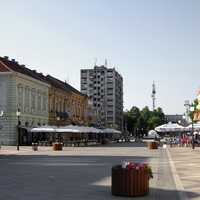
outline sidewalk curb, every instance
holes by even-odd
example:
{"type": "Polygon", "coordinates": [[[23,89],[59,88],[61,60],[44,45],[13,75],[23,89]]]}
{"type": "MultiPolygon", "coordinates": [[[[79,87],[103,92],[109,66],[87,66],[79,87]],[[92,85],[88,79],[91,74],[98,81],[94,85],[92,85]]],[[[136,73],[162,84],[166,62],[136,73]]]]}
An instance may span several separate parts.
{"type": "Polygon", "coordinates": [[[176,187],[177,190],[180,198],[182,200],[189,200],[189,198],[187,196],[181,181],[178,174],[175,166],[170,153],[167,147],[166,150],[169,161],[171,169],[171,170],[173,177],[176,187]]]}

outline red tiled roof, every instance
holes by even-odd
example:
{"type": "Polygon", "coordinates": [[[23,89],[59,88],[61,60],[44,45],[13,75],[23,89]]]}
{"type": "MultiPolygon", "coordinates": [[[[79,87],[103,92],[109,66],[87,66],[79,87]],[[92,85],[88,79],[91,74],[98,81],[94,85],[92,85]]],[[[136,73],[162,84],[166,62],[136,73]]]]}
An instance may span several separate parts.
{"type": "Polygon", "coordinates": [[[56,78],[49,75],[47,75],[46,78],[49,83],[50,84],[58,88],[60,88],[66,91],[70,91],[68,92],[72,91],[80,95],[85,96],[87,95],[85,95],[70,85],[69,84],[62,81],[58,79],[56,79],[56,78]]]}
{"type": "Polygon", "coordinates": [[[11,71],[6,67],[5,67],[0,61],[0,72],[6,72],[11,71]]]}
{"type": "Polygon", "coordinates": [[[33,78],[39,80],[43,82],[46,82],[45,76],[43,74],[39,73],[34,70],[31,70],[26,67],[23,65],[17,64],[19,63],[13,60],[8,60],[8,58],[6,57],[0,57],[0,62],[1,60],[0,65],[1,63],[2,62],[6,67],[3,68],[8,68],[14,71],[19,73],[24,74],[33,78]]]}
{"type": "Polygon", "coordinates": [[[0,72],[7,70],[7,71],[11,70],[19,73],[24,74],[33,78],[41,81],[52,85],[58,88],[60,88],[66,91],[71,91],[75,92],[75,93],[83,96],[87,96],[76,89],[70,85],[56,78],[49,75],[45,76],[41,73],[36,72],[36,70],[32,70],[28,68],[23,65],[17,64],[19,63],[14,60],[9,60],[8,57],[0,57],[0,72]]]}

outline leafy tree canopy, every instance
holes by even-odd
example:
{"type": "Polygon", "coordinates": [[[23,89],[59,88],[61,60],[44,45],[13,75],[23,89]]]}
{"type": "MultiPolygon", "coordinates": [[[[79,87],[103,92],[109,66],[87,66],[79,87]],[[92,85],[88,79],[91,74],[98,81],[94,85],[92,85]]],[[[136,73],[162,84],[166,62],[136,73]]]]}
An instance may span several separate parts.
{"type": "Polygon", "coordinates": [[[165,116],[163,111],[162,108],[158,107],[156,110],[152,111],[146,105],[141,111],[138,107],[134,106],[131,109],[124,112],[124,118],[125,118],[128,131],[133,133],[136,130],[145,130],[147,131],[153,129],[157,126],[162,124],[165,123],[165,116]]]}

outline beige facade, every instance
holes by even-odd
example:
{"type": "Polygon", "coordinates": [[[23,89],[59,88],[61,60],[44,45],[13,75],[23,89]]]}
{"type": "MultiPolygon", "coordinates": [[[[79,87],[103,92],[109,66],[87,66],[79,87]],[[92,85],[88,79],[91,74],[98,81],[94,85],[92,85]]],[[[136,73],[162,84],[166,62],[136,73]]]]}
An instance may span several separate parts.
{"type": "Polygon", "coordinates": [[[16,73],[16,107],[20,109],[21,113],[20,120],[21,120],[21,124],[25,126],[33,126],[45,124],[48,124],[48,102],[49,88],[50,86],[48,84],[19,73],[16,73]]]}
{"type": "Polygon", "coordinates": [[[49,92],[49,124],[52,125],[67,125],[72,123],[77,124],[87,124],[88,122],[87,114],[88,104],[88,100],[87,96],[82,94],[71,86],[66,83],[54,78],[55,77],[47,76],[47,80],[51,86],[49,92]]]}

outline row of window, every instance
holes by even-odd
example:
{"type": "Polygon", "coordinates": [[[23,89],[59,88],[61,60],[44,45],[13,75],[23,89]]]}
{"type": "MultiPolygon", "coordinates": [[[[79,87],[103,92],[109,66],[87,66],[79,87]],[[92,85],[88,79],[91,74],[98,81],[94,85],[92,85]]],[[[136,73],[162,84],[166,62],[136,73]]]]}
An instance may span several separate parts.
{"type": "Polygon", "coordinates": [[[34,112],[47,112],[48,98],[47,93],[44,92],[40,90],[34,89],[36,88],[31,88],[27,86],[22,87],[24,86],[20,84],[19,84],[17,88],[18,104],[18,106],[22,112],[27,112],[25,113],[34,112]]]}
{"type": "Polygon", "coordinates": [[[50,103],[50,111],[53,112],[66,112],[72,116],[80,117],[84,117],[85,110],[84,106],[82,106],[81,102],[74,100],[69,100],[71,99],[65,100],[64,100],[61,98],[56,98],[55,103],[54,105],[54,100],[53,96],[50,100],[49,105],[50,103]]]}

